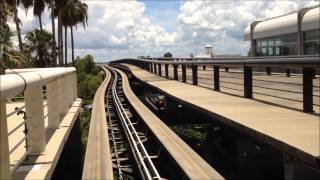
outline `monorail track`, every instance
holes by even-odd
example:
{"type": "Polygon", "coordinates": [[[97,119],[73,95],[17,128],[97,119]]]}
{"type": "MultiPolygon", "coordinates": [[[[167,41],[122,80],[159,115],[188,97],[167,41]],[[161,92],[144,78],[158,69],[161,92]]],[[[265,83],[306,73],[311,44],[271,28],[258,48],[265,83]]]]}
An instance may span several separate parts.
{"type": "Polygon", "coordinates": [[[177,179],[215,179],[220,180],[225,179],[209,165],[167,126],[142,103],[133,92],[130,87],[127,76],[121,70],[107,66],[103,68],[106,74],[106,79],[96,93],[92,113],[85,164],[84,169],[83,179],[147,179],[162,179],[166,178],[177,179]],[[103,100],[104,113],[95,109],[97,106],[95,101],[99,101],[103,100]],[[97,123],[99,124],[104,121],[104,125],[99,125],[103,128],[98,128],[97,123]],[[101,149],[101,147],[108,147],[108,150],[101,149]],[[105,114],[105,117],[99,116],[99,114],[105,114]],[[101,139],[97,142],[97,136],[101,139]],[[167,166],[172,168],[163,168],[167,166]],[[106,142],[101,141],[103,138],[106,142]],[[103,135],[107,137],[100,137],[103,135]],[[163,158],[167,160],[162,161],[163,158]]]}
{"type": "Polygon", "coordinates": [[[112,77],[111,83],[108,89],[108,97],[107,95],[108,103],[108,109],[109,119],[108,126],[110,130],[111,139],[113,146],[113,161],[116,162],[116,168],[118,172],[119,179],[123,179],[123,177],[125,170],[128,172],[128,167],[132,167],[132,165],[122,165],[122,161],[127,159],[120,156],[122,154],[121,150],[125,151],[126,144],[130,145],[131,152],[133,156],[142,179],[161,179],[161,178],[147,150],[142,141],[143,133],[137,131],[135,127],[137,123],[130,117],[131,113],[126,99],[124,96],[122,86],[122,79],[115,70],[111,69],[112,77]],[[115,128],[120,128],[119,124],[121,124],[122,130],[126,136],[120,135],[120,129],[115,128]],[[117,113],[117,119],[113,119],[115,113],[117,113]],[[117,130],[120,137],[115,134],[117,130]],[[126,141],[123,139],[126,138],[126,141]],[[119,149],[117,148],[122,147],[119,149]]]}

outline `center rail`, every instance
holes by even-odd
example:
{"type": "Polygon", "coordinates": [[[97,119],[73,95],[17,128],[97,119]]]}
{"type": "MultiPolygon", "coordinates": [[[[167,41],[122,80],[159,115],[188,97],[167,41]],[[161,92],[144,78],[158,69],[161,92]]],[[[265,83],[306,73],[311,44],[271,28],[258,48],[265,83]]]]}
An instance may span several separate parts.
{"type": "Polygon", "coordinates": [[[122,83],[121,78],[119,78],[117,72],[111,69],[110,69],[114,77],[113,83],[112,86],[112,95],[116,110],[121,123],[130,145],[133,154],[135,159],[142,178],[145,179],[161,179],[161,178],[151,159],[151,157],[148,153],[146,149],[139,136],[139,135],[134,126],[134,124],[130,119],[127,114],[127,112],[122,104],[123,100],[119,95],[118,89],[123,87],[117,83],[122,83]]]}

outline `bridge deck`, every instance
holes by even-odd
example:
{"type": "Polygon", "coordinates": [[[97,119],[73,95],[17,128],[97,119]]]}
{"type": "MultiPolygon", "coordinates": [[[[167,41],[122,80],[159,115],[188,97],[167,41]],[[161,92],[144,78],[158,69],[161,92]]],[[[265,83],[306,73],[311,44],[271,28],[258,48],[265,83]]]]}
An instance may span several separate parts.
{"type": "Polygon", "coordinates": [[[123,89],[126,96],[129,101],[133,107],[142,118],[146,124],[171,156],[175,160],[190,179],[215,179],[220,180],[225,179],[208,164],[194,151],[167,126],[141,102],[131,89],[128,80],[126,76],[122,71],[117,71],[121,74],[123,83],[123,89]]]}
{"type": "Polygon", "coordinates": [[[218,92],[205,88],[167,79],[151,73],[133,65],[123,64],[130,69],[134,76],[174,98],[179,100],[192,107],[204,112],[221,121],[239,129],[248,134],[260,139],[282,151],[300,158],[308,163],[314,164],[319,161],[320,155],[320,123],[318,115],[305,113],[282,107],[271,105],[270,104],[235,96],[228,95],[224,93],[218,92]]]}

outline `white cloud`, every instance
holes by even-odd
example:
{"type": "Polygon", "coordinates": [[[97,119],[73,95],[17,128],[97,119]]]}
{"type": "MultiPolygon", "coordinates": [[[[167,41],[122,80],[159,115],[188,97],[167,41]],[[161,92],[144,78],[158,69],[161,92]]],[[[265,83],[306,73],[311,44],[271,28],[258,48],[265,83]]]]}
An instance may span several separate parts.
{"type": "MultiPolygon", "coordinates": [[[[176,27],[168,32],[164,27],[159,25],[157,21],[151,21],[145,13],[146,7],[144,3],[139,1],[84,1],[88,4],[89,10],[89,19],[88,26],[83,30],[82,25],[78,25],[74,32],[75,50],[76,55],[92,54],[98,61],[127,57],[134,57],[141,55],[161,56],[167,51],[171,52],[176,56],[182,56],[186,57],[193,53],[203,53],[203,47],[207,44],[212,44],[215,53],[222,54],[226,53],[231,54],[240,53],[244,56],[249,48],[249,43],[242,40],[243,29],[251,22],[258,19],[262,19],[280,15],[300,8],[319,3],[315,1],[182,1],[177,17],[171,17],[176,27]]],[[[22,22],[22,30],[23,34],[39,26],[38,18],[34,18],[32,14],[33,10],[29,8],[27,15],[23,9],[19,8],[19,17],[22,22]]],[[[50,9],[43,16],[43,26],[46,30],[51,31],[51,20],[49,15],[50,9]]],[[[10,22],[10,26],[15,32],[15,24],[10,22]]]]}

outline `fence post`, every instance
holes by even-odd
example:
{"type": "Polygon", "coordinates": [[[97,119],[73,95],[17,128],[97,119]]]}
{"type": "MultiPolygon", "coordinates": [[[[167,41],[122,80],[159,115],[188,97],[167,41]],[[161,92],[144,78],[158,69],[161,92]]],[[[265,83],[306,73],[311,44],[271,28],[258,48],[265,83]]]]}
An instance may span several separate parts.
{"type": "Polygon", "coordinates": [[[286,70],[286,76],[289,77],[290,77],[291,71],[288,67],[286,70]]]}
{"type": "Polygon", "coordinates": [[[158,73],[161,77],[162,73],[162,70],[161,66],[163,65],[159,64],[158,65],[158,73]]]}
{"type": "Polygon", "coordinates": [[[182,65],[182,82],[186,83],[186,65],[182,65]]]}
{"type": "Polygon", "coordinates": [[[46,143],[45,125],[44,120],[44,114],[42,85],[40,82],[40,76],[39,78],[39,83],[36,84],[26,88],[26,90],[24,94],[25,99],[26,115],[26,121],[28,129],[28,138],[27,136],[28,141],[29,151],[29,155],[39,155],[45,151],[46,143]]]}
{"type": "Polygon", "coordinates": [[[173,65],[174,69],[174,80],[178,80],[178,65],[173,65]]]}
{"type": "Polygon", "coordinates": [[[167,64],[165,64],[165,77],[168,78],[169,77],[168,68],[169,65],[167,64]]]}
{"type": "Polygon", "coordinates": [[[196,65],[192,65],[192,75],[193,85],[198,85],[198,72],[197,74],[198,66],[196,65]]]}
{"type": "Polygon", "coordinates": [[[0,129],[1,127],[0,134],[0,143],[1,147],[0,154],[0,179],[11,179],[10,172],[10,167],[9,150],[8,131],[7,121],[6,104],[6,99],[4,98],[0,98],[0,129]]]}
{"type": "Polygon", "coordinates": [[[216,91],[220,91],[220,79],[219,75],[220,77],[219,72],[219,66],[215,66],[213,67],[214,71],[214,90],[216,91]]]}
{"type": "Polygon", "coordinates": [[[307,67],[303,67],[303,111],[306,112],[313,112],[313,68],[307,67]]]}
{"type": "Polygon", "coordinates": [[[244,66],[244,97],[247,98],[252,98],[252,67],[246,66],[244,66]]]}

